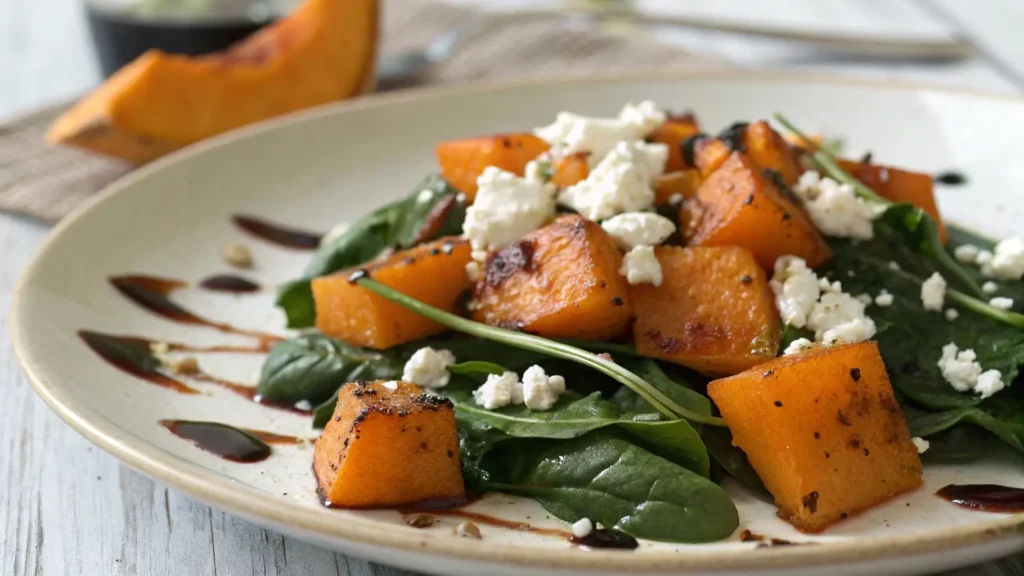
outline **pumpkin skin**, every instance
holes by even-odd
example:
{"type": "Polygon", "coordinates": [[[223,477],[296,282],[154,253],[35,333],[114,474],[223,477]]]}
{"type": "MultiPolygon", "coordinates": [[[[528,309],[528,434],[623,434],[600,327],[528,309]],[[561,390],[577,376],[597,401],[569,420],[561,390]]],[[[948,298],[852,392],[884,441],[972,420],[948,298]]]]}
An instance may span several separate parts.
{"type": "Polygon", "coordinates": [[[278,115],[364,93],[375,87],[378,16],[378,0],[307,0],[291,14],[222,52],[196,57],[171,55],[152,49],[127,65],[56,121],[47,135],[48,143],[69,145],[142,164],[189,144],[232,129],[278,115]]]}

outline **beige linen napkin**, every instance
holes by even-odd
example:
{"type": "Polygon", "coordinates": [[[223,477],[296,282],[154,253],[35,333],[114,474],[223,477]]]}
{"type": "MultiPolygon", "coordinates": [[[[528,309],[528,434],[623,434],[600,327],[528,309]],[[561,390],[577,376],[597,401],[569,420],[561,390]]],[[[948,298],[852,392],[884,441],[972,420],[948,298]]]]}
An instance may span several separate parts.
{"type": "MultiPolygon", "coordinates": [[[[450,58],[432,70],[424,79],[426,83],[449,83],[499,77],[541,75],[549,77],[561,73],[574,76],[618,71],[667,70],[696,70],[722,67],[718,60],[686,53],[651,39],[642,33],[610,32],[546,15],[532,18],[486,19],[490,24],[476,33],[450,58]]],[[[42,141],[47,128],[71,103],[64,103],[33,112],[0,125],[0,211],[18,213],[55,222],[106,185],[132,170],[133,166],[122,161],[98,156],[68,148],[49,148],[42,141]]],[[[476,17],[475,9],[431,0],[385,0],[383,51],[402,50],[424,46],[437,37],[476,17]]]]}

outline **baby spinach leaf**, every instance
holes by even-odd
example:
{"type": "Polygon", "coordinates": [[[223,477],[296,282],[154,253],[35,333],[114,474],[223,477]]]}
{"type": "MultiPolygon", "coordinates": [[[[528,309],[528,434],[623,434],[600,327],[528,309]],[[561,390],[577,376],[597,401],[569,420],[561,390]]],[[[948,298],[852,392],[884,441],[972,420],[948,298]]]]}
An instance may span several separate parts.
{"type": "Polygon", "coordinates": [[[926,462],[967,462],[977,460],[985,453],[980,447],[990,444],[992,436],[982,428],[967,424],[958,424],[942,432],[929,436],[928,440],[930,445],[926,452],[921,455],[921,459],[926,462]]]}
{"type": "Polygon", "coordinates": [[[582,398],[571,390],[563,394],[552,408],[546,411],[534,411],[524,406],[510,406],[495,410],[489,410],[476,405],[470,396],[459,395],[443,390],[456,404],[456,415],[459,427],[474,437],[490,428],[498,430],[511,437],[524,438],[571,439],[595,430],[611,426],[620,427],[646,442],[652,450],[701,475],[708,476],[710,463],[707,452],[699,436],[690,424],[683,420],[662,421],[660,414],[652,410],[645,413],[629,413],[623,412],[596,392],[582,398]]]}
{"type": "Polygon", "coordinates": [[[869,306],[867,312],[879,327],[876,339],[895,388],[919,404],[933,410],[942,410],[978,405],[981,398],[954,390],[943,377],[937,363],[944,345],[954,341],[960,349],[973,349],[984,369],[998,369],[1003,375],[1004,381],[1010,381],[1017,375],[1019,366],[1024,363],[1024,330],[964,308],[959,308],[959,317],[954,321],[947,320],[943,313],[924,310],[920,296],[922,283],[934,270],[934,266],[905,242],[905,235],[894,229],[902,224],[901,204],[892,208],[875,225],[875,239],[856,243],[838,239],[830,240],[835,258],[819,272],[842,282],[844,291],[852,294],[867,293],[874,297],[883,288],[894,295],[894,302],[889,307],[869,306]]]}
{"type": "Polygon", "coordinates": [[[734,478],[746,487],[759,494],[768,494],[767,490],[760,478],[749,462],[744,452],[733,445],[731,432],[726,428],[708,426],[702,429],[700,434],[708,451],[712,457],[722,468],[726,473],[734,478]]]}
{"type": "MultiPolygon", "coordinates": [[[[696,414],[710,416],[712,412],[710,399],[686,385],[675,380],[667,375],[658,362],[648,359],[622,357],[615,361],[639,376],[676,403],[696,414]]],[[[644,403],[644,410],[654,412],[653,408],[644,403]]],[[[620,401],[626,400],[620,396],[620,401]]]]}
{"type": "Polygon", "coordinates": [[[292,405],[305,400],[315,405],[329,398],[340,386],[349,381],[351,372],[366,362],[379,359],[380,355],[323,335],[311,334],[280,342],[273,347],[262,367],[258,389],[259,396],[276,403],[292,405]]]}
{"type": "Polygon", "coordinates": [[[487,490],[532,497],[554,515],[570,523],[584,517],[637,537],[663,541],[697,543],[719,540],[731,534],[739,524],[736,507],[722,488],[709,480],[650,452],[631,442],[624,436],[608,431],[597,431],[569,441],[506,444],[510,449],[494,452],[502,461],[500,474],[492,474],[482,487],[487,490]]]}
{"type": "Polygon", "coordinates": [[[392,247],[403,248],[446,235],[459,234],[465,217],[465,203],[454,188],[450,187],[440,176],[432,175],[427,178],[406,198],[383,206],[354,223],[341,235],[316,250],[301,279],[286,283],[278,288],[277,305],[283,309],[287,317],[289,327],[296,328],[310,326],[315,322],[315,310],[310,287],[310,279],[366,263],[392,247]]]}
{"type": "Polygon", "coordinates": [[[482,361],[469,361],[452,365],[448,367],[449,372],[453,374],[477,374],[490,375],[488,374],[500,375],[508,370],[504,367],[492,362],[482,361]]]}

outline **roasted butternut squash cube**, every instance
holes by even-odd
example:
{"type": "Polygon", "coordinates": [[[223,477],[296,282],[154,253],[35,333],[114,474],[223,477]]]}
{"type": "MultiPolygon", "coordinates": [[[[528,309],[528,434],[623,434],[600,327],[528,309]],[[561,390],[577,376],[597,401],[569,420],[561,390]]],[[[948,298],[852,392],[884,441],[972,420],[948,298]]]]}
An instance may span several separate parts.
{"type": "Polygon", "coordinates": [[[678,363],[711,375],[734,374],[774,358],[780,343],[780,321],[774,305],[774,297],[765,274],[748,249],[737,247],[699,247],[687,248],[664,246],[654,249],[662,269],[663,280],[660,286],[645,284],[629,286],[636,317],[633,329],[636,350],[640,355],[678,363]]]}
{"type": "MultiPolygon", "coordinates": [[[[355,345],[377,349],[383,349],[444,331],[443,326],[403,307],[389,301],[350,281],[349,277],[357,269],[350,269],[312,280],[312,290],[315,303],[317,327],[324,333],[355,345]]],[[[469,243],[457,238],[443,238],[433,242],[420,245],[366,265],[362,269],[379,282],[430,305],[454,313],[460,297],[472,287],[465,268],[471,259],[469,243]]]]}
{"type": "Polygon", "coordinates": [[[947,232],[940,214],[934,192],[933,178],[928,174],[905,170],[878,164],[840,160],[839,164],[846,171],[869,187],[880,196],[897,203],[908,202],[921,209],[935,220],[941,241],[945,244],[947,237],[947,232]]]}
{"type": "Polygon", "coordinates": [[[676,195],[684,199],[694,198],[702,180],[699,172],[695,169],[688,169],[683,171],[666,173],[655,177],[652,182],[652,188],[655,194],[655,205],[669,204],[676,195]]]}
{"type": "Polygon", "coordinates": [[[586,179],[589,174],[589,166],[587,161],[589,153],[580,152],[580,153],[571,154],[556,162],[550,182],[563,189],[586,179]]]}
{"type": "Polygon", "coordinates": [[[516,134],[504,134],[443,142],[436,146],[435,152],[443,178],[456,189],[464,193],[470,200],[474,200],[477,190],[477,180],[487,166],[495,166],[519,176],[524,176],[526,164],[548,150],[551,145],[531,133],[518,133],[516,134]]]}
{"type": "Polygon", "coordinates": [[[681,171],[692,167],[683,153],[683,143],[700,133],[700,127],[695,117],[691,114],[671,116],[649,136],[648,140],[655,143],[662,143],[668,145],[669,155],[666,163],[665,172],[681,171]]]}
{"type": "Polygon", "coordinates": [[[548,337],[572,337],[590,339],[607,339],[625,332],[633,316],[628,281],[618,273],[623,257],[614,242],[599,225],[578,215],[562,217],[494,254],[488,259],[483,280],[474,288],[473,319],[487,324],[519,330],[548,337]]]}
{"type": "Polygon", "coordinates": [[[785,186],[794,186],[803,171],[799,163],[797,151],[765,121],[759,121],[750,124],[738,123],[725,130],[719,137],[702,140],[695,146],[695,161],[702,177],[706,178],[716,171],[729,157],[733,151],[744,152],[760,169],[778,172],[785,186]]]}
{"type": "Polygon", "coordinates": [[[684,229],[685,237],[689,245],[724,246],[733,245],[748,248],[763,268],[770,269],[778,257],[785,255],[795,255],[805,259],[811,267],[820,266],[831,258],[831,251],[819,232],[798,204],[776,186],[772,178],[766,177],[750,158],[740,153],[733,153],[727,161],[700,185],[696,197],[697,208],[691,211],[690,219],[699,214],[699,221],[690,221],[684,229]]]}
{"type": "Polygon", "coordinates": [[[819,348],[796,355],[784,356],[731,377],[713,381],[707,389],[733,434],[733,444],[742,449],[774,498],[782,518],[805,532],[819,532],[833,523],[922,484],[922,466],[875,342],[819,348]]]}
{"type": "Polygon", "coordinates": [[[428,393],[410,382],[351,382],[340,389],[336,408],[314,450],[313,467],[321,497],[326,505],[347,508],[382,508],[429,501],[460,499],[465,493],[460,463],[459,444],[453,405],[448,399],[428,393]]]}

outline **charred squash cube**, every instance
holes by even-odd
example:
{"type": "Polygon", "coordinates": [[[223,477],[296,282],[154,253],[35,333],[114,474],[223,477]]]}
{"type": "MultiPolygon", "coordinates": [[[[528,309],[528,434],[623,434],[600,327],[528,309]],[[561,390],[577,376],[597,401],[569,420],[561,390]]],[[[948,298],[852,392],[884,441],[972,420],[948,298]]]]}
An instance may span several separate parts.
{"type": "Polygon", "coordinates": [[[716,171],[701,184],[694,202],[689,204],[681,227],[688,244],[698,246],[740,246],[749,249],[763,268],[771,270],[777,258],[784,255],[794,255],[805,259],[811,267],[821,266],[831,257],[831,251],[821,235],[799,205],[791,198],[745,154],[733,153],[716,171]]]}
{"type": "Polygon", "coordinates": [[[778,350],[780,338],[779,318],[775,308],[773,294],[765,275],[749,250],[738,247],[702,247],[686,248],[664,246],[654,249],[662,269],[663,280],[660,286],[645,284],[630,287],[636,318],[633,329],[636,350],[640,355],[675,362],[712,375],[733,374],[774,358],[778,350]]]}
{"type": "Polygon", "coordinates": [[[487,166],[494,166],[523,177],[526,164],[550,148],[549,144],[535,135],[527,133],[514,134],[503,134],[443,142],[437,145],[435,149],[436,156],[443,178],[456,189],[464,193],[472,202],[477,192],[477,180],[487,166]]]}
{"type": "Polygon", "coordinates": [[[781,357],[734,376],[714,381],[707,389],[733,434],[734,444],[743,450],[777,503],[780,516],[804,532],[819,532],[835,522],[922,485],[922,466],[875,342],[818,348],[799,354],[781,357]]]}
{"type": "Polygon", "coordinates": [[[803,170],[799,163],[797,151],[765,121],[759,121],[751,124],[737,123],[726,129],[716,138],[705,139],[697,143],[695,149],[695,163],[700,173],[705,179],[721,167],[733,152],[741,152],[747,155],[759,169],[777,172],[782,182],[787,186],[794,186],[803,170]]]}
{"type": "Polygon", "coordinates": [[[334,414],[316,444],[313,465],[319,491],[326,505],[348,508],[370,508],[389,507],[434,500],[458,499],[464,496],[465,490],[461,471],[458,437],[452,403],[445,398],[428,393],[412,383],[375,381],[350,383],[341,388],[334,414]]]}
{"type": "Polygon", "coordinates": [[[607,339],[625,332],[633,316],[628,281],[618,273],[623,257],[614,242],[599,225],[578,215],[562,217],[492,255],[487,261],[484,279],[474,288],[473,319],[484,323],[550,337],[572,337],[590,339],[607,339]]]}
{"type": "MultiPolygon", "coordinates": [[[[443,326],[403,307],[389,301],[350,281],[350,275],[357,270],[348,270],[314,279],[312,287],[316,310],[317,327],[324,333],[355,345],[378,349],[383,349],[445,331],[443,326]]],[[[363,268],[370,277],[398,291],[445,311],[454,312],[461,297],[472,286],[464,268],[471,260],[469,243],[456,238],[445,238],[396,253],[390,257],[367,264],[363,268]]]]}

